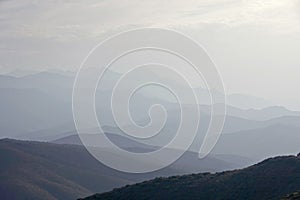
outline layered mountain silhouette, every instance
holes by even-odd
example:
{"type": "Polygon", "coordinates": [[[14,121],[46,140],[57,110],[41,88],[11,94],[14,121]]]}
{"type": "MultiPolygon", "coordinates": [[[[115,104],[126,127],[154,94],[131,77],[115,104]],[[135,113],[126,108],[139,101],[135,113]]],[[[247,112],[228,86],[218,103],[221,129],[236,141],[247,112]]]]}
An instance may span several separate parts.
{"type": "MultiPolygon", "coordinates": [[[[153,173],[137,175],[121,173],[108,168],[97,161],[85,150],[77,134],[72,113],[72,89],[75,76],[71,73],[53,72],[43,72],[37,73],[31,72],[28,76],[18,72],[15,77],[8,75],[0,75],[0,138],[8,138],[39,141],[43,142],[22,141],[7,139],[0,140],[0,199],[74,199],[111,190],[114,188],[159,177],[205,172],[218,172],[226,170],[241,169],[271,156],[295,154],[299,150],[300,112],[292,111],[259,98],[241,94],[228,95],[227,115],[222,135],[210,156],[202,160],[198,160],[198,153],[210,121],[211,110],[206,97],[208,91],[201,88],[195,88],[202,102],[200,102],[201,117],[198,134],[189,150],[176,162],[167,168],[153,173]]],[[[273,195],[270,199],[283,197],[290,193],[289,197],[294,198],[293,194],[300,188],[294,187],[294,183],[299,183],[292,178],[292,174],[299,178],[294,169],[289,168],[288,163],[297,160],[295,157],[283,157],[269,160],[249,168],[229,172],[213,174],[202,174],[179,177],[163,178],[144,183],[152,194],[162,195],[167,194],[173,187],[175,194],[182,192],[181,187],[192,192],[186,195],[194,195],[196,190],[208,200],[213,192],[226,196],[232,193],[245,200],[255,192],[264,195],[261,190],[271,191],[262,186],[255,189],[255,184],[262,184],[263,173],[272,165],[275,169],[271,170],[274,182],[273,195]],[[161,181],[166,181],[166,188],[161,192],[154,191],[161,181]],[[243,193],[234,194],[233,187],[240,189],[243,193]],[[276,192],[275,186],[281,186],[285,188],[276,192]],[[286,183],[288,179],[292,182],[284,187],[282,183],[286,183]],[[170,186],[174,179],[179,181],[174,185],[170,186]],[[283,177],[288,176],[284,181],[275,177],[283,177]],[[201,184],[205,181],[209,183],[207,187],[201,184]],[[267,163],[278,163],[279,168],[272,164],[267,163]],[[244,183],[240,184],[240,179],[245,179],[244,183]],[[250,174],[254,176],[253,180],[249,178],[250,174]],[[281,166],[286,164],[286,170],[281,166]],[[262,170],[260,175],[258,169],[262,170]]],[[[137,124],[142,125],[149,123],[148,109],[149,105],[160,103],[167,109],[168,119],[162,133],[146,142],[128,137],[118,129],[109,110],[110,106],[100,101],[99,96],[105,99],[110,97],[111,86],[122,74],[110,71],[103,81],[104,86],[101,91],[96,90],[96,111],[106,134],[112,142],[124,149],[134,152],[147,152],[156,149],[170,141],[177,129],[179,123],[178,106],[158,89],[138,93],[131,103],[135,109],[130,110],[132,117],[137,124]]],[[[115,197],[115,191],[122,191],[130,188],[139,187],[139,184],[90,198],[115,197]]],[[[88,127],[87,133],[90,140],[94,140],[95,127],[88,127]]],[[[194,109],[188,102],[182,102],[182,106],[188,109],[194,109]]],[[[109,147],[101,147],[100,151],[111,154],[109,147]]],[[[265,184],[269,184],[270,180],[267,176],[265,184]]],[[[148,194],[142,189],[147,200],[148,194]]],[[[133,196],[137,198],[142,196],[133,196]]]]}
{"type": "MultiPolygon", "coordinates": [[[[22,139],[39,140],[43,141],[56,139],[65,135],[58,135],[74,130],[71,101],[72,101],[72,91],[75,75],[71,74],[52,72],[42,72],[19,77],[15,77],[6,75],[0,75],[0,108],[2,111],[0,114],[0,127],[2,131],[0,137],[10,137],[22,139]]],[[[300,123],[300,113],[288,110],[283,107],[267,104],[264,109],[253,108],[251,109],[239,108],[237,103],[237,106],[227,105],[227,118],[225,126],[224,133],[264,127],[276,123],[288,123],[284,116],[292,117],[293,125],[300,123]]],[[[168,98],[163,98],[159,89],[156,96],[154,90],[151,94],[145,93],[140,93],[133,102],[138,111],[132,110],[132,115],[137,117],[137,121],[147,120],[147,112],[141,112],[140,108],[151,103],[162,103],[170,112],[169,116],[173,117],[176,110],[175,102],[170,102],[168,98]]],[[[109,96],[109,85],[121,75],[111,71],[104,81],[106,90],[99,91],[102,97],[109,96]]],[[[106,113],[106,117],[102,118],[104,125],[114,125],[111,116],[108,115],[107,106],[101,102],[95,106],[102,112],[106,113]]],[[[205,123],[209,122],[210,107],[205,104],[201,105],[202,119],[205,123]]],[[[252,99],[246,95],[230,95],[233,102],[238,102],[242,99],[252,99]]],[[[197,92],[201,98],[205,100],[206,90],[199,88],[197,92]]],[[[174,124],[178,124],[178,119],[174,118],[170,120],[170,127],[174,127],[174,124]]],[[[202,126],[207,126],[207,124],[202,124],[202,126]]]]}
{"type": "Polygon", "coordinates": [[[263,199],[277,200],[282,198],[285,194],[292,193],[282,199],[299,199],[299,193],[295,192],[300,188],[300,157],[292,156],[286,156],[284,157],[279,157],[271,158],[252,166],[241,170],[237,170],[218,173],[204,173],[179,176],[175,176],[167,178],[158,178],[148,181],[132,185],[130,185],[101,194],[97,194],[83,199],[86,200],[103,200],[142,199],[147,200],[154,199],[186,199],[190,200],[197,199],[213,200],[224,199],[235,199],[252,200],[263,199]]]}
{"type": "MultiPolygon", "coordinates": [[[[266,158],[281,155],[295,154],[299,151],[300,131],[300,127],[288,124],[276,124],[265,127],[222,134],[218,142],[212,152],[215,155],[233,155],[241,161],[239,166],[244,167],[245,160],[252,161],[250,165],[263,160],[266,158]]],[[[158,148],[143,142],[121,135],[116,129],[112,129],[114,132],[108,135],[111,141],[119,146],[132,149],[142,147],[149,149],[158,148]]],[[[51,142],[61,144],[72,144],[83,145],[75,131],[70,135],[59,138],[51,142]]],[[[202,141],[202,137],[198,135],[195,140],[189,151],[196,153],[199,151],[202,141]]],[[[93,134],[90,134],[90,142],[94,141],[93,134]]],[[[142,149],[136,149],[136,151],[140,151],[142,149]]]]}
{"type": "MultiPolygon", "coordinates": [[[[103,192],[108,191],[114,188],[154,178],[160,176],[168,176],[195,172],[220,171],[236,168],[240,166],[232,161],[241,159],[228,156],[219,155],[215,157],[209,157],[203,160],[198,160],[198,154],[190,152],[186,154],[177,162],[166,168],[152,173],[142,174],[129,174],[116,171],[105,166],[99,162],[89,154],[83,146],[77,145],[56,144],[43,142],[22,141],[7,139],[2,139],[0,143],[0,194],[1,200],[36,199],[50,200],[59,199],[69,200],[90,195],[97,192],[103,192]]],[[[130,141],[135,150],[140,150],[143,146],[137,148],[137,144],[130,141]]],[[[110,153],[109,149],[102,148],[103,153],[110,153]]],[[[126,140],[125,146],[129,147],[126,140]]]]}

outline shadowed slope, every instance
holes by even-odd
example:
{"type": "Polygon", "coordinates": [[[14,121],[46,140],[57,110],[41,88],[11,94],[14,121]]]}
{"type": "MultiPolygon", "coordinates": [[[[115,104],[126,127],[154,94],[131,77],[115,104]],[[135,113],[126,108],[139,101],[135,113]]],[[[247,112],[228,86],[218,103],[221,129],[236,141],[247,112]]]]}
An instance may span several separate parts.
{"type": "Polygon", "coordinates": [[[300,158],[293,156],[288,156],[284,157],[278,157],[269,159],[245,169],[213,174],[208,173],[202,174],[196,174],[181,176],[177,176],[166,178],[157,178],[153,180],[117,189],[107,193],[98,194],[84,199],[86,200],[111,200],[116,199],[120,200],[125,199],[188,199],[203,199],[207,200],[240,199],[246,200],[269,199],[279,199],[286,194],[296,191],[300,186],[300,158]]]}
{"type": "MultiPolygon", "coordinates": [[[[152,179],[156,177],[167,176],[190,173],[194,171],[200,172],[207,171],[213,171],[231,168],[231,164],[222,160],[214,158],[208,158],[204,160],[199,160],[196,153],[189,153],[174,165],[152,173],[142,174],[129,174],[116,171],[105,166],[92,157],[83,146],[77,145],[67,145],[42,142],[22,141],[7,139],[4,139],[0,141],[0,196],[1,200],[36,199],[44,199],[48,200],[57,199],[74,199],[96,193],[108,191],[114,188],[146,180],[152,179]]],[[[111,154],[109,149],[103,149],[99,149],[105,153],[111,154]]]]}

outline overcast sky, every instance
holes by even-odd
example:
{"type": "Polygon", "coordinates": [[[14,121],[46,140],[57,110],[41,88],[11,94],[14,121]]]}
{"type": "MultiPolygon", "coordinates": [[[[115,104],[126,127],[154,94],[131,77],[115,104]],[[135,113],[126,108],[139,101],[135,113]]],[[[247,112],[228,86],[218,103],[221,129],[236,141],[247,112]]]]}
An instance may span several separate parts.
{"type": "Polygon", "coordinates": [[[121,31],[139,27],[162,27],[175,29],[192,37],[204,46],[222,73],[226,89],[230,93],[245,93],[272,100],[277,103],[285,105],[292,109],[300,109],[300,95],[299,91],[300,83],[300,0],[227,0],[169,1],[155,0],[151,1],[141,0],[122,1],[110,0],[81,1],[77,0],[71,1],[45,0],[41,1],[19,0],[0,0],[0,74],[16,70],[47,70],[56,69],[76,71],[79,67],[80,63],[92,47],[108,36],[121,31]]]}

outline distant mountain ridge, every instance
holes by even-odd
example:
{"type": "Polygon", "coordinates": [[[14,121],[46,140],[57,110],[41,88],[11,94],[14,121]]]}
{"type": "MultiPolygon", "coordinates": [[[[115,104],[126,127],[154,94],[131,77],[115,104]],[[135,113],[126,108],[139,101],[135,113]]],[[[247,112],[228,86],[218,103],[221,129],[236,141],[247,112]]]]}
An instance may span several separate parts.
{"type": "MultiPolygon", "coordinates": [[[[72,102],[72,89],[75,77],[74,74],[59,72],[48,72],[46,71],[19,77],[14,77],[6,75],[0,75],[0,111],[0,130],[1,128],[0,138],[9,136],[18,139],[40,140],[44,141],[48,140],[52,140],[66,135],[59,136],[58,134],[74,130],[73,118],[71,100],[72,102]],[[47,130],[55,129],[57,127],[62,127],[63,124],[69,124],[69,127],[57,130],[53,130],[53,133],[47,130]]],[[[227,105],[227,112],[228,120],[226,123],[226,128],[225,132],[233,132],[238,130],[243,130],[251,128],[260,128],[265,121],[268,125],[269,120],[277,118],[280,124],[280,119],[289,116],[295,121],[293,124],[300,124],[300,112],[291,111],[279,106],[268,105],[268,108],[260,109],[243,109],[227,105]]],[[[149,103],[158,100],[163,102],[172,113],[175,109],[174,104],[158,95],[156,96],[151,96],[147,93],[143,93],[138,97],[139,101],[133,102],[134,107],[139,109],[133,111],[132,116],[145,117],[144,112],[140,112],[139,108],[143,106],[145,102],[149,103]]],[[[208,121],[210,110],[209,106],[205,105],[200,105],[201,109],[202,119],[208,123],[208,121]]],[[[115,125],[110,114],[101,121],[103,125],[111,126],[115,125]]],[[[109,72],[111,73],[105,81],[109,83],[111,77],[114,81],[121,75],[114,72],[109,72]]],[[[106,106],[99,103],[98,107],[102,113],[108,113],[106,106]]],[[[202,89],[197,87],[197,92],[200,96],[204,93],[208,93],[202,89]]],[[[175,124],[177,119],[171,119],[171,128],[175,124]]],[[[108,95],[105,90],[102,95],[108,95]]],[[[234,95],[241,99],[241,95],[234,95]]]]}
{"type": "MultiPolygon", "coordinates": [[[[263,160],[270,157],[281,155],[288,155],[297,153],[299,149],[300,133],[300,127],[294,126],[292,122],[289,124],[277,124],[272,121],[270,126],[262,126],[262,128],[256,128],[229,133],[223,133],[212,151],[213,156],[222,154],[240,156],[242,161],[246,158],[251,161],[249,165],[263,160]]],[[[139,140],[135,140],[119,133],[118,133],[116,129],[108,128],[112,132],[107,135],[110,140],[117,145],[123,148],[141,152],[142,149],[143,153],[145,149],[158,149],[160,145],[154,146],[139,140]]],[[[83,145],[75,131],[70,135],[56,139],[50,142],[61,144],[74,144],[83,145]]],[[[199,151],[202,140],[201,136],[197,136],[189,151],[197,153],[199,151]]],[[[95,140],[95,136],[93,139],[93,134],[88,134],[92,144],[95,140]]],[[[291,118],[287,118],[288,122],[291,118]]],[[[245,166],[244,164],[239,166],[245,166]]]]}
{"type": "MultiPolygon", "coordinates": [[[[140,152],[138,153],[145,152],[153,151],[158,148],[156,147],[140,143],[136,141],[130,139],[126,137],[121,136],[116,134],[110,133],[106,133],[106,135],[110,141],[111,141],[119,147],[124,149],[131,150],[135,150],[135,152],[140,152]]],[[[77,135],[71,135],[51,141],[51,143],[60,144],[68,144],[79,145],[83,145],[79,137],[79,135],[75,134],[77,135]]],[[[86,134],[85,137],[89,139],[90,143],[92,143],[98,138],[94,135],[96,134],[86,134]]]]}

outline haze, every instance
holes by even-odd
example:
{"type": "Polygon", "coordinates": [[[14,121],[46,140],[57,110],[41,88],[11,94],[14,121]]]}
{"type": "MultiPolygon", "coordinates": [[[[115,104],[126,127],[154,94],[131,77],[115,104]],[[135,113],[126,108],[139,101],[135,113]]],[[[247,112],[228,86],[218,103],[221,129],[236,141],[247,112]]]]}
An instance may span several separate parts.
{"type": "Polygon", "coordinates": [[[274,1],[243,0],[239,1],[208,0],[202,1],[150,1],[85,1],[29,1],[5,0],[0,2],[0,73],[5,74],[26,74],[34,71],[57,70],[77,71],[82,60],[86,56],[90,49],[107,37],[124,30],[141,27],[158,27],[175,29],[192,37],[206,48],[208,52],[217,65],[223,77],[227,93],[244,93],[267,99],[277,105],[282,105],[294,110],[300,110],[299,102],[300,96],[298,92],[300,68],[300,60],[299,56],[300,48],[300,18],[299,14],[300,4],[298,0],[274,1]]]}

